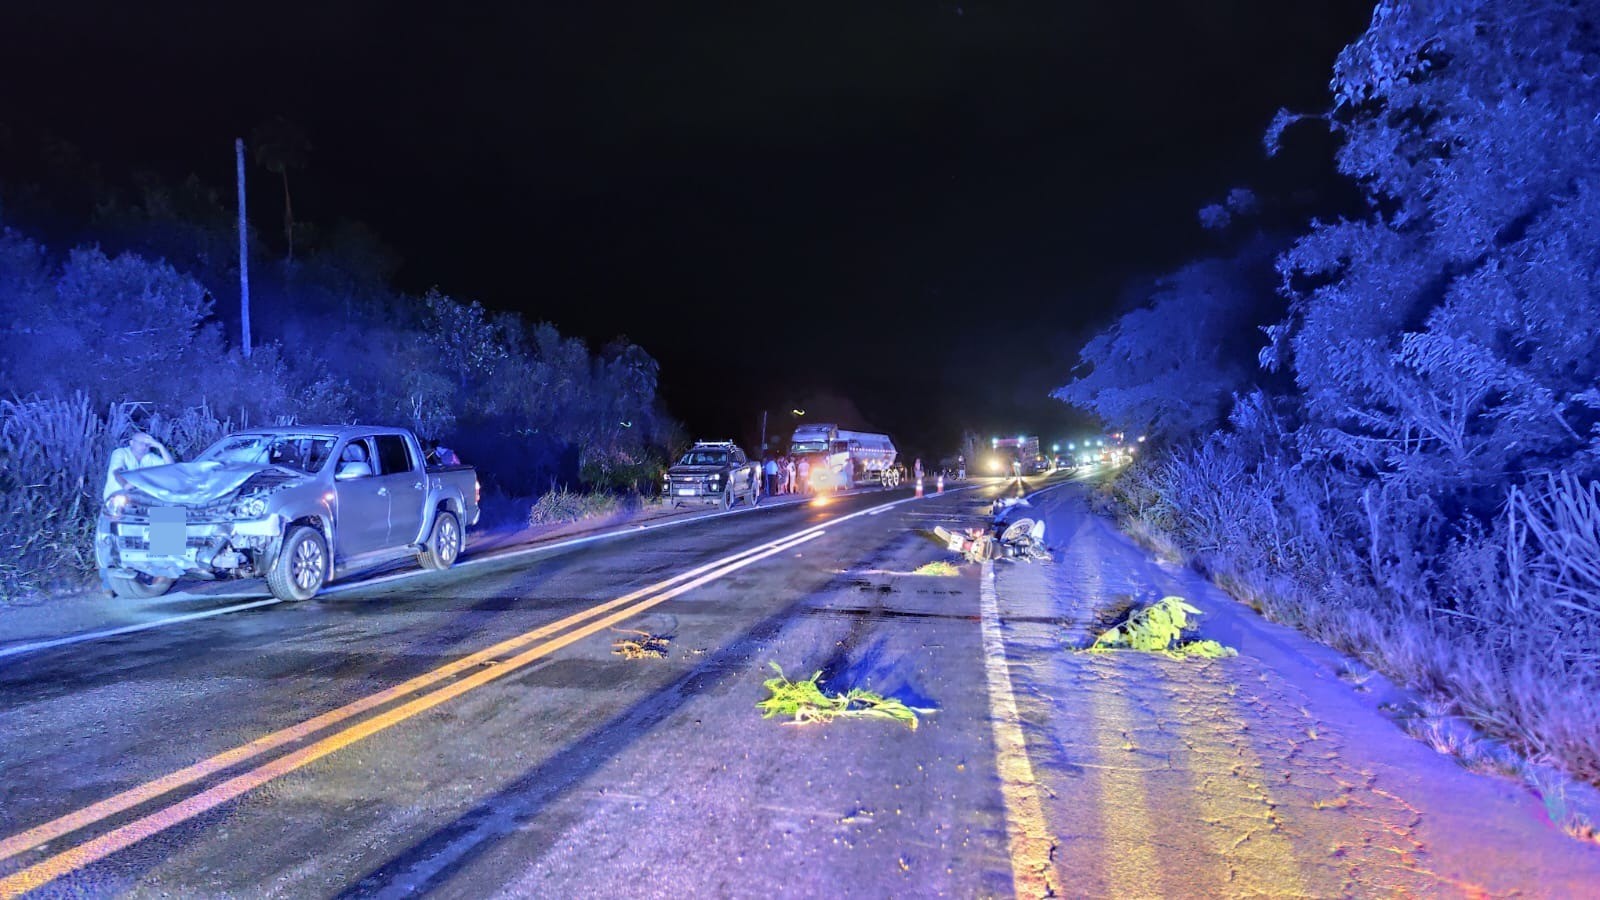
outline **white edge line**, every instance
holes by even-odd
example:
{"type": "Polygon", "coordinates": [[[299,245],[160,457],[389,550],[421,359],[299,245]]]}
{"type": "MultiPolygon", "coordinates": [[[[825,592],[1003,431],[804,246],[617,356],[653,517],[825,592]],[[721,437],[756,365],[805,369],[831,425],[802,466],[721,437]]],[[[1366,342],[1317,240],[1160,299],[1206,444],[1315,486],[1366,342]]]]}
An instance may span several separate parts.
{"type": "MultiPolygon", "coordinates": [[[[282,603],[278,598],[268,597],[234,605],[172,616],[141,623],[0,648],[0,659],[58,647],[127,634],[282,603]]],[[[638,534],[644,531],[689,524],[727,516],[800,505],[813,501],[792,501],[780,505],[758,506],[639,526],[463,560],[452,569],[562,549],[596,541],[638,534]]],[[[333,585],[320,592],[319,597],[431,574],[432,570],[415,569],[369,579],[333,585]]],[[[804,534],[822,527],[865,515],[875,515],[899,504],[940,495],[934,494],[922,498],[908,497],[825,521],[793,534],[804,534]]],[[[980,486],[970,485],[944,492],[948,494],[980,486]]]]}
{"type": "Polygon", "coordinates": [[[93,640],[121,635],[188,621],[200,619],[281,603],[279,599],[271,597],[241,604],[173,616],[147,622],[31,643],[16,645],[0,649],[0,658],[93,640]]]}
{"type": "Polygon", "coordinates": [[[995,744],[997,770],[1005,806],[1005,818],[1014,890],[1018,897],[1052,896],[1062,883],[1052,860],[1053,839],[1049,830],[1016,705],[1000,621],[993,563],[985,560],[981,570],[980,591],[981,626],[984,661],[995,744]]]}

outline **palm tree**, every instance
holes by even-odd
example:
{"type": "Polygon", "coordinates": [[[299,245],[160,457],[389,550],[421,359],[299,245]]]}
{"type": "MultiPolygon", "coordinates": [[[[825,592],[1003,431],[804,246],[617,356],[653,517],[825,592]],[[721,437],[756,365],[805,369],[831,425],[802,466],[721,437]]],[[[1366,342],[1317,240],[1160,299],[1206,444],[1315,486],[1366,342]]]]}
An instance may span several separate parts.
{"type": "Polygon", "coordinates": [[[300,127],[280,115],[254,129],[252,142],[256,163],[281,177],[284,191],[284,226],[288,252],[288,261],[292,263],[294,250],[292,206],[288,175],[290,170],[303,170],[306,166],[311,144],[300,127]]]}

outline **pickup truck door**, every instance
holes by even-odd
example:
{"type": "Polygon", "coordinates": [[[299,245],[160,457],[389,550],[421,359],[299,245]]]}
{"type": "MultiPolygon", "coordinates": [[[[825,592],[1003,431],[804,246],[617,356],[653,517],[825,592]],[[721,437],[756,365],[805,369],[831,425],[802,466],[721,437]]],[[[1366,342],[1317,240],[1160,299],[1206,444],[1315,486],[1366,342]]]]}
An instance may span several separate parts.
{"type": "MultiPolygon", "coordinates": [[[[374,551],[382,547],[387,539],[389,512],[389,497],[381,478],[373,474],[365,474],[351,478],[336,478],[337,520],[335,525],[336,559],[343,559],[374,551]]],[[[373,473],[378,471],[372,438],[357,438],[347,442],[335,464],[337,472],[348,463],[362,463],[373,473]]]]}
{"type": "Polygon", "coordinates": [[[427,492],[427,477],[408,440],[402,434],[378,435],[375,439],[378,458],[378,478],[388,496],[388,525],[383,544],[385,548],[401,547],[418,541],[424,515],[427,492]]]}

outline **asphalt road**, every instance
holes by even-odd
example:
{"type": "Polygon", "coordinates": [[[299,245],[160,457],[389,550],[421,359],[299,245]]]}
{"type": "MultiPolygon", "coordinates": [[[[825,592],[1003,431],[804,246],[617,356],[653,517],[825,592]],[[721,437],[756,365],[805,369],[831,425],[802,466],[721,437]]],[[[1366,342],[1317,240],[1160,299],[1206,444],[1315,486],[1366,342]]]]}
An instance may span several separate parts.
{"type": "Polygon", "coordinates": [[[979,511],[992,487],[913,501],[905,490],[719,518],[343,591],[301,604],[275,605],[0,659],[0,894],[179,896],[389,896],[427,890],[444,896],[734,895],[901,894],[1000,895],[1013,883],[984,684],[976,571],[950,578],[908,574],[920,564],[947,556],[925,529],[979,511]],[[758,716],[771,661],[798,677],[819,669],[835,688],[866,687],[931,711],[916,731],[887,721],[852,721],[801,729],[758,716]],[[667,659],[628,660],[612,652],[622,628],[670,637],[667,659]]]}
{"type": "Polygon", "coordinates": [[[358,582],[305,603],[249,606],[249,597],[191,597],[173,605],[210,618],[142,618],[138,631],[68,643],[40,640],[0,648],[0,896],[331,897],[544,897],[1091,896],[1095,897],[1596,896],[1600,847],[1563,834],[1542,801],[1515,779],[1472,772],[1402,729],[1431,734],[1380,676],[1235,602],[1192,570],[1158,562],[1088,508],[1083,490],[1068,486],[1031,498],[1050,526],[1051,564],[962,565],[956,575],[913,574],[924,563],[952,558],[928,533],[935,524],[978,524],[999,483],[936,497],[886,491],[695,520],[475,561],[456,569],[358,582]],[[1214,660],[1076,653],[1123,610],[1174,594],[1202,610],[1200,633],[1239,651],[1214,660]],[[829,690],[868,688],[925,711],[916,730],[888,720],[852,720],[796,727],[758,715],[773,662],[797,679],[818,671],[829,690]],[[665,659],[624,659],[612,646],[636,631],[669,639],[665,659]]]}

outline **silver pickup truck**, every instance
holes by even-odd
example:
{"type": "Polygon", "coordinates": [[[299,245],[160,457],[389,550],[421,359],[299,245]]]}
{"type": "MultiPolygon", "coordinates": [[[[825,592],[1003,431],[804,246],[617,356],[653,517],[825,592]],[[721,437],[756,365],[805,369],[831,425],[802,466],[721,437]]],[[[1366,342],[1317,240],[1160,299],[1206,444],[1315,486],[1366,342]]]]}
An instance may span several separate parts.
{"type": "Polygon", "coordinates": [[[468,466],[428,467],[416,438],[407,430],[361,426],[264,428],[228,435],[190,462],[126,471],[118,476],[125,487],[108,497],[98,519],[95,547],[99,570],[119,597],[155,597],[167,591],[178,577],[217,578],[264,577],[273,595],[284,600],[307,600],[335,577],[413,553],[424,568],[443,569],[453,564],[463,549],[465,528],[478,522],[479,487],[475,471],[468,466]]]}

